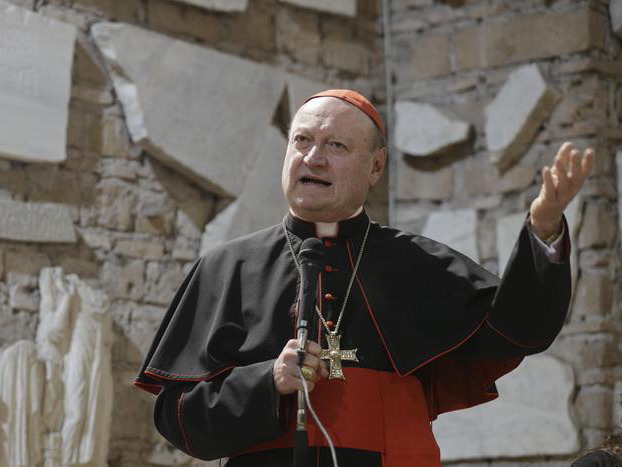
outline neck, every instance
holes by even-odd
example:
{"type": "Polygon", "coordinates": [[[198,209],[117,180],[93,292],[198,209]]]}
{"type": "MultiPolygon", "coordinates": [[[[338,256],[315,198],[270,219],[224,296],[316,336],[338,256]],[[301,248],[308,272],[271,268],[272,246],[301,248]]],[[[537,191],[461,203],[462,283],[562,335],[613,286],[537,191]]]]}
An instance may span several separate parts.
{"type": "MultiPolygon", "coordinates": [[[[292,215],[308,222],[313,222],[315,225],[316,234],[318,238],[325,237],[336,237],[338,233],[338,221],[334,222],[316,222],[299,216],[290,208],[292,215]]],[[[354,217],[358,215],[363,211],[363,207],[361,206],[351,215],[341,220],[349,219],[354,217]]]]}

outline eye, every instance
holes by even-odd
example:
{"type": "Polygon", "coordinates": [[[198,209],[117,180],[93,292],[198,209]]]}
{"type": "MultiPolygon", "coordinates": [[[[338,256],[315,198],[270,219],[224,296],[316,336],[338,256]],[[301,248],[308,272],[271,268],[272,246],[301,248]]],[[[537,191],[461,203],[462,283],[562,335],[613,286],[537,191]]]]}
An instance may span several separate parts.
{"type": "Polygon", "coordinates": [[[299,134],[295,134],[293,138],[294,144],[295,142],[297,146],[303,146],[307,145],[310,141],[310,138],[304,135],[299,134]]]}
{"type": "Polygon", "coordinates": [[[346,152],[348,149],[344,144],[338,141],[329,141],[328,144],[332,151],[337,152],[346,152]]]}

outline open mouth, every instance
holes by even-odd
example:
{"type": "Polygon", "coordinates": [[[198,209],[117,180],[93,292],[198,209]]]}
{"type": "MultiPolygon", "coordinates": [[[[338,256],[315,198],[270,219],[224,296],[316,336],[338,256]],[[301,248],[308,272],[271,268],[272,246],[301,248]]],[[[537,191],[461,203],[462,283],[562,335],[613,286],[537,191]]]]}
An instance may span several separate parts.
{"type": "Polygon", "coordinates": [[[328,186],[332,185],[331,183],[318,178],[308,176],[304,176],[300,178],[300,181],[304,184],[313,184],[323,186],[328,186]]]}

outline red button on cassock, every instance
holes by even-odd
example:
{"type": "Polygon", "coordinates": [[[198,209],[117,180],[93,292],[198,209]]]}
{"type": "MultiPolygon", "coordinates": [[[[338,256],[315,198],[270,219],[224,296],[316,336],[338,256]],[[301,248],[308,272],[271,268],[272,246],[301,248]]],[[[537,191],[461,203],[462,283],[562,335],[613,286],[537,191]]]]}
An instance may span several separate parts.
{"type": "Polygon", "coordinates": [[[324,299],[328,301],[336,300],[335,299],[335,298],[332,294],[328,293],[327,292],[324,296],[324,299]]]}

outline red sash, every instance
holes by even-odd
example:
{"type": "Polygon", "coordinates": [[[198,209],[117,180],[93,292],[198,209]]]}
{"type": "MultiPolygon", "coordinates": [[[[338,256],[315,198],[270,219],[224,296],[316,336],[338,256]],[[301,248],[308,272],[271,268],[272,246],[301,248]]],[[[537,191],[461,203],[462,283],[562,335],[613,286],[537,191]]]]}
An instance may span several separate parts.
{"type": "MultiPolygon", "coordinates": [[[[385,372],[367,369],[349,367],[344,369],[346,380],[322,380],[315,387],[310,396],[314,409],[330,435],[336,447],[351,448],[382,453],[384,467],[440,467],[440,451],[432,433],[424,392],[420,381],[413,376],[402,377],[392,372],[385,372]]],[[[293,423],[291,429],[279,439],[253,447],[246,452],[254,452],[293,446],[295,428],[293,423]]],[[[326,441],[309,413],[307,413],[309,446],[327,446],[326,441]]]]}

